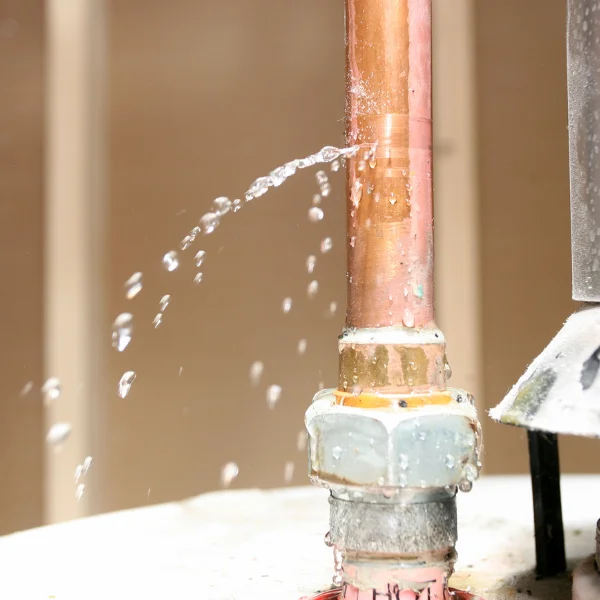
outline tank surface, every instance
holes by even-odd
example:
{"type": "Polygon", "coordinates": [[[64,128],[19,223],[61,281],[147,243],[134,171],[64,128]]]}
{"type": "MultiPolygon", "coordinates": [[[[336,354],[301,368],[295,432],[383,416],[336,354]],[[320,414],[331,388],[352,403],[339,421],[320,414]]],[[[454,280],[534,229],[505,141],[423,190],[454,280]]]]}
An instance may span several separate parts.
{"type": "MultiPolygon", "coordinates": [[[[180,502],[100,516],[0,537],[0,597],[15,600],[165,600],[298,600],[327,588],[333,572],[332,552],[322,541],[328,528],[328,507],[326,491],[307,487],[267,491],[252,490],[217,492],[180,502]]],[[[534,560],[533,520],[529,476],[513,477],[483,477],[470,494],[459,494],[459,559],[452,587],[467,589],[488,599],[561,600],[571,598],[569,577],[537,582],[533,574],[534,560]]],[[[565,476],[562,480],[567,555],[570,567],[594,552],[595,522],[599,517],[596,499],[600,496],[600,476],[565,476]]]]}

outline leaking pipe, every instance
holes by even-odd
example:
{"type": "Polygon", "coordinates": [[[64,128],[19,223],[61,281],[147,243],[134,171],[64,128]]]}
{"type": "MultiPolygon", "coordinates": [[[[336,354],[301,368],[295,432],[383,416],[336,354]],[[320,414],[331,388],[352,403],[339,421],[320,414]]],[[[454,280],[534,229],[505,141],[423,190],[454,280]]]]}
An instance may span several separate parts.
{"type": "Polygon", "coordinates": [[[568,70],[569,140],[571,200],[572,280],[573,299],[588,302],[600,302],[600,6],[596,0],[568,0],[567,64],[568,70]]]}
{"type": "Polygon", "coordinates": [[[431,75],[431,0],[346,0],[346,136],[348,145],[375,144],[374,149],[361,151],[349,161],[347,171],[348,224],[348,294],[347,327],[362,328],[386,326],[425,327],[434,323],[433,278],[431,75]]]}

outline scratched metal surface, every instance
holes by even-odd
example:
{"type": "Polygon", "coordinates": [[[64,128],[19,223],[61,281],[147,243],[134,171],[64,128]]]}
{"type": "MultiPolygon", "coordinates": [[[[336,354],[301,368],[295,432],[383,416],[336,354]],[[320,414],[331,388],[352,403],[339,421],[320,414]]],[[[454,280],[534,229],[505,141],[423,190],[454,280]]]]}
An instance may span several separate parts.
{"type": "MultiPolygon", "coordinates": [[[[187,501],[100,516],[0,538],[0,598],[14,600],[54,599],[62,600],[296,600],[326,587],[332,571],[331,551],[322,543],[328,520],[326,494],[322,490],[306,488],[267,491],[233,491],[212,493],[187,501]]],[[[534,557],[530,483],[528,477],[492,477],[479,480],[471,493],[459,495],[459,562],[453,584],[482,594],[489,600],[507,599],[550,600],[570,598],[568,578],[547,583],[536,582],[531,575],[534,557]]],[[[577,560],[593,552],[595,524],[599,510],[595,501],[600,495],[600,476],[570,476],[563,479],[563,498],[569,559],[577,560]]]]}

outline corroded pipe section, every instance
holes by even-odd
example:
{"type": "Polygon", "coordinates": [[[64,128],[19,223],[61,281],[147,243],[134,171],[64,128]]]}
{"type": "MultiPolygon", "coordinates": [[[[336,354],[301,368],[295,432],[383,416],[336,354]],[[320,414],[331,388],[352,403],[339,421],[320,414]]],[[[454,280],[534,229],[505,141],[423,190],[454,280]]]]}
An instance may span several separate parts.
{"type": "Polygon", "coordinates": [[[569,145],[570,163],[573,299],[600,303],[600,81],[600,9],[597,0],[568,0],[568,23],[567,46],[569,122],[569,145]]]}
{"type": "Polygon", "coordinates": [[[348,295],[347,326],[360,328],[385,326],[426,327],[433,323],[432,144],[431,113],[431,0],[346,0],[347,74],[346,136],[348,145],[373,144],[372,149],[360,152],[348,162],[347,174],[348,222],[348,295]]]}

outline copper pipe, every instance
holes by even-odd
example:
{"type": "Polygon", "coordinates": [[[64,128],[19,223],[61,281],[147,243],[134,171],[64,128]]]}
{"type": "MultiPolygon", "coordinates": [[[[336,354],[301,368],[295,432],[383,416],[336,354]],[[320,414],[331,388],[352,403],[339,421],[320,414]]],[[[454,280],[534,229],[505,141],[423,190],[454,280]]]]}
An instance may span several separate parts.
{"type": "Polygon", "coordinates": [[[389,326],[422,327],[434,325],[433,279],[431,80],[431,0],[346,0],[346,34],[347,64],[346,131],[347,145],[373,145],[373,151],[362,150],[348,162],[347,177],[348,304],[346,326],[359,328],[389,326]]]}

